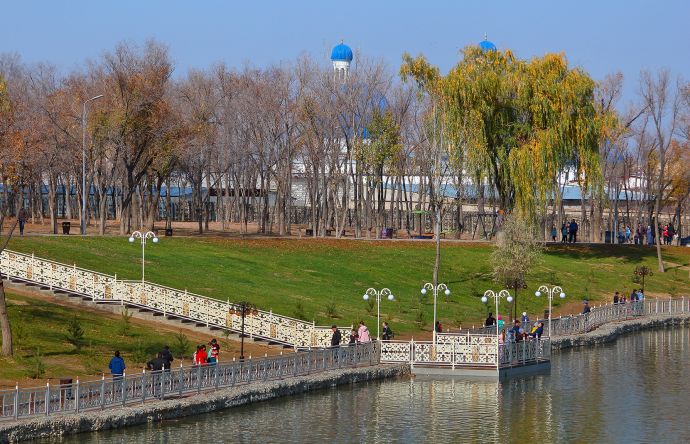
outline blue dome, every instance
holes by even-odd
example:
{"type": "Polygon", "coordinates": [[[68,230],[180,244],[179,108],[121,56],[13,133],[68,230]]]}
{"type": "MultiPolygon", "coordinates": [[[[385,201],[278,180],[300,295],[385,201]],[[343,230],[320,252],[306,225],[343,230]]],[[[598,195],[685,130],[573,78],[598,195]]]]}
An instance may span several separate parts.
{"type": "Polygon", "coordinates": [[[342,43],[334,47],[331,54],[331,61],[344,61],[351,62],[353,59],[353,53],[350,47],[342,43]]]}
{"type": "Polygon", "coordinates": [[[494,43],[488,41],[486,38],[478,44],[483,52],[493,51],[496,51],[497,49],[494,43]]]}

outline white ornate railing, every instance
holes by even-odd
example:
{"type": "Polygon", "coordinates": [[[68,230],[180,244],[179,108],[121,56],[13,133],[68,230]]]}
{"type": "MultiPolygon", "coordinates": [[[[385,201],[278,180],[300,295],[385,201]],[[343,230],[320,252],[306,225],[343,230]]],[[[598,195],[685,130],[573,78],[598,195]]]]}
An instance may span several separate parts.
{"type": "Polygon", "coordinates": [[[380,349],[377,342],[352,346],[347,346],[292,353],[279,356],[241,362],[219,363],[215,365],[182,367],[162,371],[128,374],[123,377],[84,382],[78,380],[74,383],[8,390],[0,390],[0,420],[14,420],[35,416],[46,416],[96,410],[140,403],[153,399],[164,399],[170,396],[182,396],[261,381],[273,380],[322,372],[335,369],[378,364],[380,349]]]}
{"type": "Polygon", "coordinates": [[[400,362],[407,362],[413,365],[463,367],[461,366],[497,368],[510,367],[518,365],[524,365],[538,361],[550,359],[551,346],[548,338],[535,339],[513,343],[498,344],[498,338],[494,335],[443,334],[437,336],[437,344],[430,341],[382,341],[381,346],[381,362],[387,363],[400,362]]]}
{"type": "MultiPolygon", "coordinates": [[[[189,320],[202,325],[239,332],[241,328],[241,318],[238,307],[229,301],[222,301],[181,290],[146,282],[117,279],[117,275],[109,275],[36,257],[31,255],[8,250],[4,250],[0,255],[0,271],[9,278],[37,285],[53,290],[59,290],[89,298],[95,302],[116,302],[143,308],[169,316],[189,320]]],[[[245,317],[245,335],[295,347],[326,347],[330,345],[331,327],[320,326],[301,320],[275,314],[271,311],[258,310],[245,317]]],[[[343,337],[347,337],[351,328],[340,327],[343,337]]]]}

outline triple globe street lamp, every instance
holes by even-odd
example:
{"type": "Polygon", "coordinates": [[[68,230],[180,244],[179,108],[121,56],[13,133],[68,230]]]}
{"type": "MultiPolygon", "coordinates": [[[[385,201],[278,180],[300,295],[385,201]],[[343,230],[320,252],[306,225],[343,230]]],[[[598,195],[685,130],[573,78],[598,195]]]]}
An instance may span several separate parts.
{"type": "Polygon", "coordinates": [[[436,325],[437,303],[437,298],[439,291],[443,291],[446,296],[450,296],[451,292],[446,284],[442,283],[435,285],[432,283],[426,283],[421,290],[421,295],[426,295],[428,291],[432,291],[434,299],[433,320],[433,340],[434,346],[436,343],[437,329],[436,325]]]}
{"type": "Polygon", "coordinates": [[[548,336],[551,337],[552,302],[553,298],[557,295],[563,300],[566,296],[566,295],[560,286],[549,287],[545,285],[541,285],[535,293],[535,297],[540,297],[543,293],[547,295],[549,304],[548,313],[548,336]]]}
{"type": "MultiPolygon", "coordinates": [[[[499,316],[498,312],[499,308],[499,299],[505,298],[508,303],[512,303],[513,298],[507,290],[503,289],[497,293],[492,290],[487,290],[481,298],[481,301],[486,304],[489,298],[493,298],[495,302],[495,308],[496,320],[499,316]]],[[[496,339],[497,361],[497,368],[500,364],[500,332],[498,326],[498,319],[496,322],[496,339]]]]}
{"type": "Polygon", "coordinates": [[[362,298],[366,301],[371,297],[376,298],[377,306],[377,333],[376,337],[378,341],[380,338],[379,334],[380,322],[380,302],[382,297],[386,297],[390,301],[394,301],[394,296],[389,288],[384,288],[379,291],[373,288],[368,288],[362,298]]]}
{"type": "Polygon", "coordinates": [[[151,239],[153,243],[158,243],[159,239],[155,233],[151,231],[144,233],[138,231],[134,231],[128,239],[130,243],[134,243],[136,239],[140,239],[141,244],[142,248],[142,283],[146,282],[145,281],[145,248],[147,240],[151,239]]]}

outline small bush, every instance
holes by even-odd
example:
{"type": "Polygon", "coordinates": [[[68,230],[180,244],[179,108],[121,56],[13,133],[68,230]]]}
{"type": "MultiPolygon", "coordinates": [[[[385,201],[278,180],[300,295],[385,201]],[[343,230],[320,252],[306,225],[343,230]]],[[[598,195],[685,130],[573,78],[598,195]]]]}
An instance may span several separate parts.
{"type": "MultiPolygon", "coordinates": [[[[172,348],[173,352],[177,358],[184,359],[191,356],[193,350],[192,345],[185,334],[180,331],[175,336],[175,342],[172,348]]],[[[225,332],[230,333],[228,330],[224,330],[224,335],[225,332]]]]}
{"type": "Polygon", "coordinates": [[[67,341],[71,344],[78,350],[80,350],[83,344],[84,336],[84,331],[79,320],[75,315],[68,323],[67,337],[67,341]]]}
{"type": "Polygon", "coordinates": [[[28,360],[27,376],[32,379],[37,379],[41,378],[45,375],[46,369],[45,361],[43,357],[40,353],[40,349],[36,349],[35,353],[31,356],[28,360]]]}
{"type": "Polygon", "coordinates": [[[126,306],[122,312],[121,311],[120,333],[123,336],[131,336],[131,322],[132,314],[126,306]]]}
{"type": "Polygon", "coordinates": [[[150,356],[149,352],[140,340],[138,340],[132,354],[132,358],[135,363],[145,363],[149,360],[150,356]]]}
{"type": "Polygon", "coordinates": [[[299,319],[306,320],[307,318],[305,311],[304,306],[301,302],[296,302],[293,314],[295,318],[299,319]]]}
{"type": "Polygon", "coordinates": [[[339,316],[338,317],[337,307],[335,301],[332,301],[326,304],[326,314],[331,318],[338,318],[339,316]]]}
{"type": "Polygon", "coordinates": [[[373,298],[369,298],[366,302],[367,305],[366,309],[369,314],[373,314],[376,303],[374,299],[373,298]]]}
{"type": "Polygon", "coordinates": [[[418,326],[420,329],[424,327],[425,323],[425,319],[423,311],[419,310],[415,318],[415,321],[418,326]]]}

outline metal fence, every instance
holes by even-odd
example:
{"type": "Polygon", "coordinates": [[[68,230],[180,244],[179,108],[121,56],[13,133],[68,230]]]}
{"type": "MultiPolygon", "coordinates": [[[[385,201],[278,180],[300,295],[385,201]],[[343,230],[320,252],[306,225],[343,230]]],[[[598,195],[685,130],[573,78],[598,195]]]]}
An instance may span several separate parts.
{"type": "MultiPolygon", "coordinates": [[[[229,301],[223,301],[188,292],[147,282],[124,280],[118,279],[116,275],[108,275],[70,265],[64,264],[5,249],[0,255],[0,266],[3,274],[12,279],[39,286],[50,290],[59,291],[81,296],[100,303],[120,303],[142,308],[171,317],[189,320],[202,325],[239,332],[241,328],[241,310],[229,301]]],[[[320,326],[298,319],[276,314],[271,311],[255,310],[245,317],[245,334],[251,337],[295,347],[322,347],[329,346],[332,333],[330,326],[320,326]]],[[[344,337],[350,332],[351,327],[339,327],[344,337]]]]}
{"type": "Polygon", "coordinates": [[[421,365],[451,367],[473,367],[502,368],[528,364],[550,359],[551,344],[549,338],[535,339],[516,342],[499,343],[496,335],[447,334],[443,336],[438,336],[436,344],[430,341],[385,341],[381,343],[381,363],[407,362],[413,365],[421,365]]]}
{"type": "Polygon", "coordinates": [[[92,381],[57,385],[48,384],[44,387],[24,388],[17,387],[13,390],[0,390],[1,408],[0,420],[15,420],[29,417],[82,412],[141,403],[154,399],[158,400],[177,397],[255,382],[267,381],[312,374],[336,369],[378,364],[380,357],[380,347],[377,342],[357,345],[313,350],[260,359],[203,366],[180,367],[162,371],[148,372],[92,381]]]}

